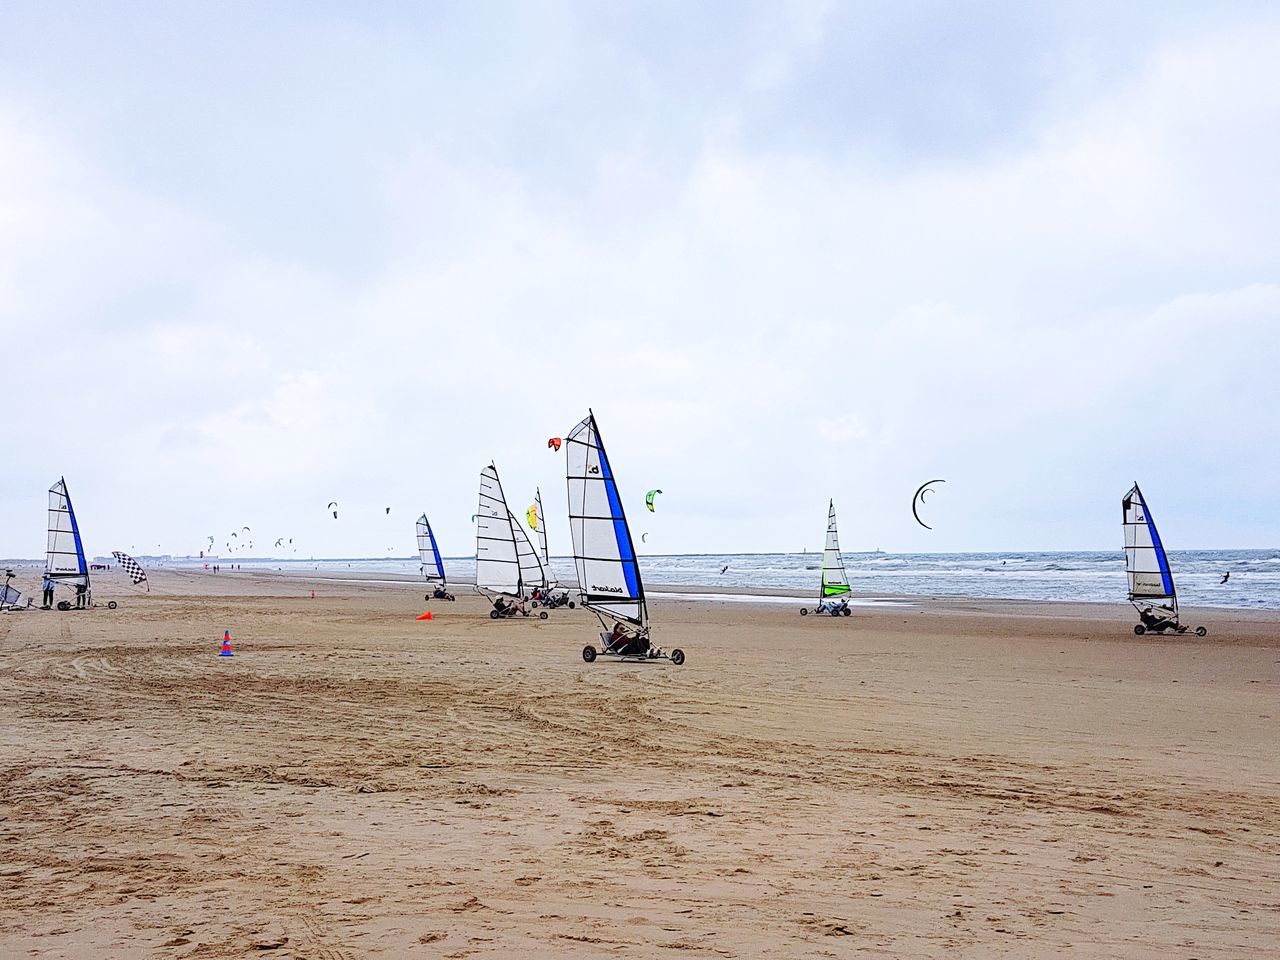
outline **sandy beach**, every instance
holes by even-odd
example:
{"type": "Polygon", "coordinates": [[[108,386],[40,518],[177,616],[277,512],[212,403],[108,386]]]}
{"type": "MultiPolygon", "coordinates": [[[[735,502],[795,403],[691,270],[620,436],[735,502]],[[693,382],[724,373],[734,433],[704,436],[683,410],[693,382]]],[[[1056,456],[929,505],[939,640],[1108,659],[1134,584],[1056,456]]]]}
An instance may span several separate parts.
{"type": "Polygon", "coordinates": [[[419,586],[157,571],[151,595],[115,593],[121,609],[0,616],[0,955],[8,957],[845,957],[1012,957],[1241,958],[1280,954],[1280,617],[1237,611],[1190,611],[1186,620],[1210,626],[1207,639],[1133,637],[1129,608],[955,601],[859,608],[851,619],[801,618],[793,606],[658,599],[652,605],[657,641],[686,649],[686,666],[584,664],[578,653],[596,624],[584,611],[554,611],[549,620],[490,621],[479,597],[424,605],[419,586]],[[223,628],[230,628],[236,656],[217,657],[223,628]],[[438,618],[414,621],[428,605],[438,618]]]}

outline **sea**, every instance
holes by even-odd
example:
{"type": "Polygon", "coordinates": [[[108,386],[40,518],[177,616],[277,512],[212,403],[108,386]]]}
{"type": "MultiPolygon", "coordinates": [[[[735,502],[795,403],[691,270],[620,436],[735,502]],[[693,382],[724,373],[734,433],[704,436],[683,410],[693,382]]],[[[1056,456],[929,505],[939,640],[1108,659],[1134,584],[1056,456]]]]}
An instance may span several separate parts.
{"type": "MultiPolygon", "coordinates": [[[[911,553],[845,553],[846,570],[856,597],[930,597],[1124,603],[1126,595],[1124,557],[1121,551],[1093,552],[911,553]]],[[[664,585],[704,587],[721,594],[745,588],[786,597],[811,598],[817,594],[822,557],[820,553],[744,554],[642,555],[639,561],[647,591],[658,594],[664,585]]],[[[1169,556],[1182,605],[1258,609],[1280,609],[1280,549],[1257,550],[1196,550],[1172,552],[1169,556]]],[[[366,577],[415,578],[420,571],[417,557],[307,560],[221,559],[224,565],[237,561],[243,570],[278,570],[323,578],[366,577]]],[[[445,558],[449,580],[461,584],[474,580],[474,559],[445,558]]],[[[564,585],[576,583],[572,558],[552,557],[552,569],[564,585]]],[[[158,565],[200,566],[199,560],[139,558],[158,565]]]]}

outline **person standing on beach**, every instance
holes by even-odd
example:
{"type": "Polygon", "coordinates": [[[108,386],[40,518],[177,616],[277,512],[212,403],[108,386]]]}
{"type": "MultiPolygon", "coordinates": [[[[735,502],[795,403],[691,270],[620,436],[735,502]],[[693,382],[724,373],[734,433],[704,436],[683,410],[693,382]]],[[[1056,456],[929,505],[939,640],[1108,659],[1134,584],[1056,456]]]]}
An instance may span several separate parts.
{"type": "Polygon", "coordinates": [[[43,609],[51,609],[54,601],[54,583],[47,571],[42,582],[43,598],[43,609]]]}

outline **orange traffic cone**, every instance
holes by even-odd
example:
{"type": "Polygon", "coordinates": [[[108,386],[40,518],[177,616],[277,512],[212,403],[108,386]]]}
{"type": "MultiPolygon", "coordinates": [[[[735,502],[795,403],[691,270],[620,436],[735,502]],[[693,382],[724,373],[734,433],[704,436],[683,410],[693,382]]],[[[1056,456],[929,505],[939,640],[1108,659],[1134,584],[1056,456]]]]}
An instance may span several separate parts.
{"type": "Polygon", "coordinates": [[[231,640],[229,634],[229,630],[225,630],[220,652],[219,656],[224,657],[232,657],[233,655],[231,644],[231,640]]]}
{"type": "Polygon", "coordinates": [[[418,621],[429,620],[433,620],[433,613],[429,610],[414,618],[418,621]]]}

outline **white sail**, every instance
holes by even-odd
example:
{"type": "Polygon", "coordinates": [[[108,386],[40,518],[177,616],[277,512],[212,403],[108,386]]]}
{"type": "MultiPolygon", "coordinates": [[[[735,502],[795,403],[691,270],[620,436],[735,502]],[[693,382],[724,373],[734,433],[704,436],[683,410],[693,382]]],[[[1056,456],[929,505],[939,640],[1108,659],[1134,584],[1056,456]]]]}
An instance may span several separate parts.
{"type": "Polygon", "coordinates": [[[1127,574],[1130,601],[1140,607],[1151,606],[1159,615],[1176,617],[1178,608],[1175,588],[1165,549],[1138,485],[1136,482],[1122,500],[1127,574]]]}
{"type": "Polygon", "coordinates": [[[480,592],[521,596],[522,581],[513,525],[495,466],[491,464],[481,472],[479,502],[477,513],[476,586],[480,592]]]}
{"type": "Polygon", "coordinates": [[[60,480],[49,489],[47,554],[46,571],[52,579],[72,585],[89,587],[90,580],[79,529],[64,479],[60,480]]]}
{"type": "Polygon", "coordinates": [[[547,588],[553,588],[558,586],[559,582],[554,576],[550,564],[546,528],[545,514],[540,494],[540,488],[536,488],[535,497],[535,503],[537,523],[535,534],[540,551],[547,588]]]}
{"type": "Polygon", "coordinates": [[[617,487],[593,414],[588,415],[567,437],[566,476],[568,492],[570,526],[582,605],[602,616],[647,628],[648,618],[643,588],[633,543],[617,487]]]}
{"type": "Polygon", "coordinates": [[[516,535],[516,549],[523,590],[531,593],[535,589],[546,589],[547,585],[545,572],[540,558],[519,520],[513,513],[509,513],[512,528],[516,535]]]}
{"type": "Polygon", "coordinates": [[[416,533],[421,562],[421,572],[427,582],[438,582],[443,585],[446,581],[442,560],[431,528],[425,513],[416,522],[416,533]]]}
{"type": "Polygon", "coordinates": [[[821,598],[827,598],[847,594],[851,592],[840,551],[838,537],[836,515],[833,501],[830,501],[828,522],[823,561],[821,598]]]}
{"type": "Polygon", "coordinates": [[[6,581],[0,588],[0,609],[9,608],[19,608],[27,605],[28,602],[22,593],[6,581]]]}

